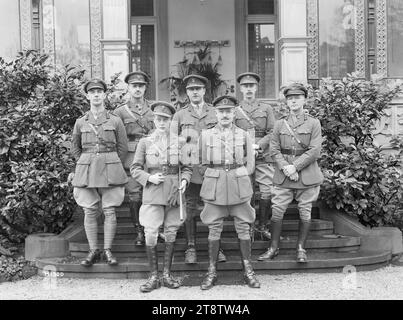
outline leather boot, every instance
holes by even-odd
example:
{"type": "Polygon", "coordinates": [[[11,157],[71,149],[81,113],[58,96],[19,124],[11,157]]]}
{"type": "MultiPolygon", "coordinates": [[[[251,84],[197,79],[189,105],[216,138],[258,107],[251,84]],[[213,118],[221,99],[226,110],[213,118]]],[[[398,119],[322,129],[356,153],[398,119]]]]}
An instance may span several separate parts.
{"type": "Polygon", "coordinates": [[[186,238],[188,246],[187,250],[185,252],[185,263],[188,264],[196,264],[197,262],[196,241],[196,223],[197,223],[195,218],[193,218],[193,219],[185,221],[184,225],[186,238]]]}
{"type": "Polygon", "coordinates": [[[98,249],[94,250],[90,250],[85,260],[81,261],[81,266],[88,267],[92,266],[95,263],[99,261],[100,261],[101,255],[101,251],[98,249]]]}
{"type": "Polygon", "coordinates": [[[106,261],[108,265],[116,265],[118,264],[117,260],[113,255],[110,249],[105,249],[104,252],[104,256],[106,261]]]}
{"type": "Polygon", "coordinates": [[[311,221],[304,221],[300,220],[299,225],[299,232],[297,246],[297,256],[296,258],[298,263],[306,263],[307,261],[307,257],[305,248],[305,244],[309,231],[311,223],[311,221]]]}
{"type": "Polygon", "coordinates": [[[260,199],[259,204],[259,224],[256,230],[257,236],[259,238],[264,241],[270,240],[271,238],[271,234],[267,227],[268,220],[271,218],[271,200],[269,199],[260,199]]]}
{"type": "Polygon", "coordinates": [[[271,223],[272,235],[271,245],[269,249],[256,260],[260,261],[271,260],[279,254],[279,245],[280,237],[282,229],[282,220],[278,221],[273,221],[272,219],[271,223]]]}
{"type": "Polygon", "coordinates": [[[136,235],[135,242],[135,246],[142,246],[145,244],[145,240],[143,228],[140,224],[139,219],[139,211],[141,206],[141,202],[137,201],[130,201],[129,206],[130,210],[130,214],[135,228],[136,235]]]}
{"type": "Polygon", "coordinates": [[[209,250],[209,264],[208,271],[201,285],[201,289],[203,290],[207,290],[212,288],[216,282],[217,280],[217,272],[216,268],[218,253],[220,245],[220,241],[218,240],[208,240],[209,250]]]}
{"type": "Polygon", "coordinates": [[[146,246],[147,255],[150,269],[150,276],[145,284],[141,285],[140,287],[140,291],[145,293],[150,292],[156,289],[160,288],[161,284],[158,275],[158,265],[157,246],[146,246]]]}
{"type": "Polygon", "coordinates": [[[174,247],[175,243],[173,242],[166,242],[165,244],[164,263],[162,281],[162,285],[168,288],[172,289],[176,289],[180,287],[180,282],[174,279],[171,275],[171,268],[173,255],[174,251],[174,247]]]}
{"type": "Polygon", "coordinates": [[[260,284],[253,270],[252,264],[251,261],[251,240],[241,240],[240,238],[239,242],[242,260],[242,262],[244,270],[244,277],[245,281],[249,287],[254,288],[260,288],[260,284]]]}

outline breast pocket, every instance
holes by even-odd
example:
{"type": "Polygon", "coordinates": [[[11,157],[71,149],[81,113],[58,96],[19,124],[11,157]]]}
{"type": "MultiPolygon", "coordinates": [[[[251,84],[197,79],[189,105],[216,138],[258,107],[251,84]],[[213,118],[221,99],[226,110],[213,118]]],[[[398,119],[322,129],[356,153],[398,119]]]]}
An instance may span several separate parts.
{"type": "Polygon", "coordinates": [[[286,128],[282,128],[279,133],[280,141],[282,149],[283,148],[291,147],[292,143],[292,138],[291,134],[286,128]]]}
{"type": "Polygon", "coordinates": [[[235,122],[236,126],[237,126],[242,129],[247,131],[253,128],[255,128],[254,127],[253,123],[250,123],[250,121],[241,115],[237,115],[235,118],[235,122]]]}
{"type": "Polygon", "coordinates": [[[152,168],[158,168],[160,165],[160,160],[161,156],[159,152],[155,147],[152,146],[146,150],[146,159],[147,167],[152,168]]]}
{"type": "Polygon", "coordinates": [[[304,145],[299,147],[306,148],[309,146],[311,137],[311,131],[306,127],[299,127],[301,128],[297,128],[296,133],[298,138],[302,143],[304,145]]]}
{"type": "Polygon", "coordinates": [[[116,140],[115,127],[114,127],[110,125],[103,125],[103,131],[104,135],[103,139],[104,138],[106,142],[116,143],[116,140]]]}
{"type": "Polygon", "coordinates": [[[80,131],[81,131],[81,137],[82,145],[87,144],[93,144],[97,142],[97,139],[94,132],[93,131],[89,126],[83,126],[80,131]]]}
{"type": "Polygon", "coordinates": [[[214,128],[217,124],[217,120],[214,118],[208,118],[210,119],[206,119],[205,124],[206,128],[209,129],[214,128]]]}
{"type": "Polygon", "coordinates": [[[125,119],[124,122],[125,127],[126,131],[126,133],[128,136],[133,135],[136,133],[136,123],[134,119],[125,119]]]}
{"type": "Polygon", "coordinates": [[[256,110],[253,114],[252,116],[254,121],[256,125],[256,129],[260,129],[261,130],[266,129],[267,123],[267,114],[261,110],[256,110]]]}
{"type": "Polygon", "coordinates": [[[207,200],[214,201],[216,198],[216,194],[217,184],[219,177],[220,173],[219,170],[215,170],[210,168],[208,168],[205,172],[203,181],[200,193],[200,197],[205,200],[207,200]]]}

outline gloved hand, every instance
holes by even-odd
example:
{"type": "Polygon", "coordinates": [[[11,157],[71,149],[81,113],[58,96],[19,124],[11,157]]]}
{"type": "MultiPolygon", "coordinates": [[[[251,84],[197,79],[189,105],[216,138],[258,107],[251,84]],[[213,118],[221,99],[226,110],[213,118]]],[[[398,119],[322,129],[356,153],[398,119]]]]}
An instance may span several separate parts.
{"type": "Polygon", "coordinates": [[[171,189],[168,196],[168,203],[169,207],[178,207],[179,205],[179,191],[178,186],[174,185],[172,185],[171,189]]]}

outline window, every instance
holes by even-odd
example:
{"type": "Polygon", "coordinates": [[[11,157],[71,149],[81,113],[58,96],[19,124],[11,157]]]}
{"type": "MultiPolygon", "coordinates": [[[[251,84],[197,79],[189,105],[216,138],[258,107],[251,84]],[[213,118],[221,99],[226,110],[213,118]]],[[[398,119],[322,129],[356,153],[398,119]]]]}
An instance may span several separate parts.
{"type": "Polygon", "coordinates": [[[387,0],[387,33],[388,37],[387,41],[388,59],[388,77],[403,77],[403,65],[402,61],[403,53],[403,19],[402,21],[403,13],[403,2],[400,0],[387,0]]]}
{"type": "Polygon", "coordinates": [[[91,56],[90,33],[90,27],[89,0],[54,0],[55,14],[55,43],[56,63],[63,65],[80,65],[87,69],[90,75],[91,56]]]}
{"type": "Polygon", "coordinates": [[[131,62],[132,71],[140,70],[149,74],[151,78],[151,82],[146,93],[146,99],[156,99],[156,72],[155,68],[156,64],[155,47],[155,40],[157,20],[154,14],[154,0],[131,0],[131,6],[130,10],[131,14],[131,37],[132,45],[131,56],[132,64],[131,62]]]}
{"type": "Polygon", "coordinates": [[[331,1],[325,0],[319,0],[319,57],[320,61],[319,70],[319,77],[343,78],[347,73],[355,72],[355,30],[356,26],[355,15],[355,0],[335,0],[331,1]]]}
{"type": "Polygon", "coordinates": [[[6,60],[13,59],[21,48],[20,39],[20,28],[19,24],[20,20],[19,13],[19,5],[18,1],[0,0],[0,37],[1,41],[0,50],[0,56],[6,60]]]}
{"type": "Polygon", "coordinates": [[[275,32],[273,24],[248,24],[248,42],[249,64],[249,70],[260,75],[261,79],[259,91],[259,98],[270,97],[275,97],[275,80],[274,76],[275,72],[275,32]]]}
{"type": "Polygon", "coordinates": [[[276,20],[275,13],[275,0],[247,0],[247,40],[248,46],[247,50],[248,60],[248,71],[258,73],[261,78],[257,95],[258,98],[276,98],[276,52],[275,48],[276,36],[276,28],[275,24],[276,20]]]}

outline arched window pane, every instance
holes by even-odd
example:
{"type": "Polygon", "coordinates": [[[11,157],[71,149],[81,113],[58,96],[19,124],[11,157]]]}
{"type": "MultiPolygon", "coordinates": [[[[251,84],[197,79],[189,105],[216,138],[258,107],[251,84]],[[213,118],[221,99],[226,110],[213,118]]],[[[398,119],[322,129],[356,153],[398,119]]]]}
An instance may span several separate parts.
{"type": "Polygon", "coordinates": [[[343,78],[347,73],[355,72],[355,31],[356,25],[355,4],[353,0],[319,0],[319,31],[320,77],[343,78]]]}
{"type": "Polygon", "coordinates": [[[90,72],[91,57],[90,40],[90,31],[89,0],[54,0],[55,10],[55,35],[56,63],[64,65],[68,64],[73,65],[81,65],[90,72]]]}
{"type": "Polygon", "coordinates": [[[20,49],[20,43],[19,8],[18,1],[14,0],[0,0],[0,37],[1,41],[0,50],[0,56],[7,60],[14,58],[20,49]]]}
{"type": "Polygon", "coordinates": [[[402,61],[403,55],[403,2],[400,0],[387,0],[388,9],[388,28],[387,32],[388,36],[388,42],[387,46],[388,50],[388,75],[391,77],[403,77],[403,65],[402,61]]]}

